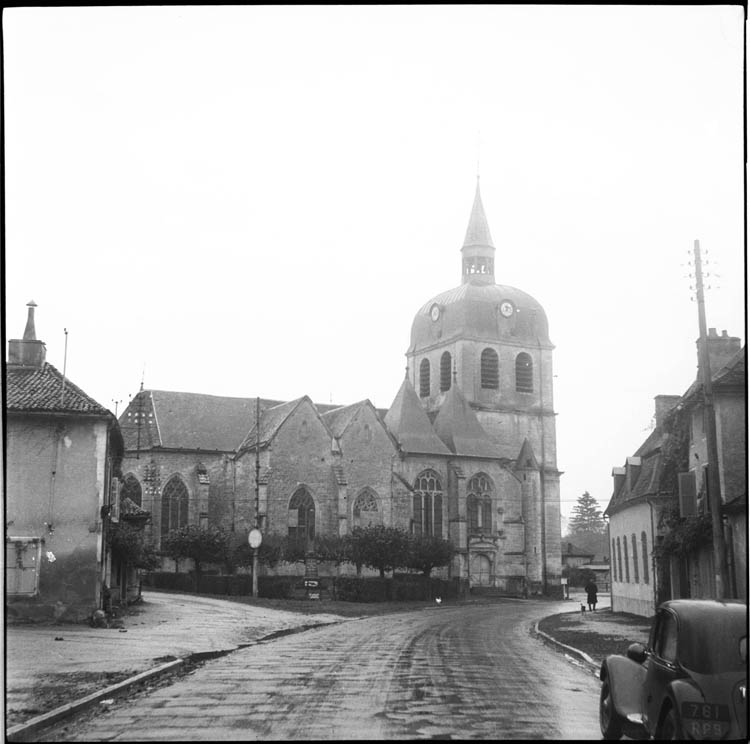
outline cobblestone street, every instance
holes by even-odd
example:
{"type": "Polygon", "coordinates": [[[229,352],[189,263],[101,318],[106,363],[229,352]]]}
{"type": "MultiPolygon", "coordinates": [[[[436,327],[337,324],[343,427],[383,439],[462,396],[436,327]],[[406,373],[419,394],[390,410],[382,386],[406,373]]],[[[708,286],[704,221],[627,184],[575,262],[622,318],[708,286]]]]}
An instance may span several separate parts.
{"type": "Polygon", "coordinates": [[[597,716],[598,683],[594,676],[538,642],[530,633],[530,625],[550,610],[544,606],[510,602],[471,608],[443,607],[359,620],[281,638],[210,661],[173,684],[94,711],[43,735],[44,740],[62,741],[161,740],[362,739],[459,738],[494,739],[600,739],[597,716]]]}

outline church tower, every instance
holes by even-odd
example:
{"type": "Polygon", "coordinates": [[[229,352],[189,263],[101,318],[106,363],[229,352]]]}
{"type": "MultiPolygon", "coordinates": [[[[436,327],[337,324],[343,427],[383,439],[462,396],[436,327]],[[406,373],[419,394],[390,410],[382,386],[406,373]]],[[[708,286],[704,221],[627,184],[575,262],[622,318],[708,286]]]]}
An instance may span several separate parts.
{"type": "MultiPolygon", "coordinates": [[[[559,574],[560,559],[559,534],[559,473],[557,469],[555,418],[553,403],[552,343],[549,339],[547,317],[539,302],[522,290],[495,282],[496,252],[482,202],[478,177],[476,190],[461,254],[461,284],[432,298],[418,310],[412,324],[411,341],[407,353],[407,375],[430,419],[446,418],[441,409],[455,397],[450,394],[454,385],[485,431],[495,456],[502,461],[512,463],[527,484],[538,481],[538,502],[534,508],[535,520],[534,529],[539,537],[539,564],[543,574],[559,574]]],[[[504,258],[507,262],[511,258],[506,251],[504,258]]]]}

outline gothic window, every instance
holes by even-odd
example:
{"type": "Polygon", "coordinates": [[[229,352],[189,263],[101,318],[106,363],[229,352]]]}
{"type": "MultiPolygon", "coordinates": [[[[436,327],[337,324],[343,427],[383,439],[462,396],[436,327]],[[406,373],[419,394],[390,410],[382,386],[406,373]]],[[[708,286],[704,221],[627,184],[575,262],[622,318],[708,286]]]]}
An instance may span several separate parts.
{"type": "Polygon", "coordinates": [[[306,548],[310,546],[315,536],[315,504],[308,490],[304,487],[300,487],[293,495],[289,503],[288,522],[288,535],[290,540],[306,548]]]}
{"type": "Polygon", "coordinates": [[[646,532],[642,530],[641,536],[642,558],[644,581],[647,585],[649,582],[648,555],[647,541],[646,532]]]}
{"type": "Polygon", "coordinates": [[[354,503],[353,510],[353,523],[355,527],[359,526],[364,527],[381,523],[378,506],[378,501],[377,496],[373,490],[369,488],[364,488],[358,495],[354,503]]]}
{"type": "Polygon", "coordinates": [[[430,365],[429,360],[425,358],[421,361],[419,378],[420,384],[420,397],[429,397],[430,393],[430,365]]]}
{"type": "Polygon", "coordinates": [[[492,529],[492,495],[494,491],[492,482],[486,474],[480,473],[475,475],[469,480],[467,488],[467,513],[469,524],[469,532],[474,533],[489,534],[492,529]]]}
{"type": "Polygon", "coordinates": [[[631,537],[633,556],[633,570],[634,582],[637,583],[639,582],[638,557],[637,544],[636,535],[633,533],[631,537]]]}
{"type": "Polygon", "coordinates": [[[413,511],[412,530],[415,535],[434,535],[442,538],[442,487],[440,479],[437,473],[431,470],[425,470],[416,478],[413,497],[413,511]]]}
{"type": "Polygon", "coordinates": [[[451,354],[446,351],[442,355],[440,361],[440,391],[444,392],[449,390],[451,386],[451,354]]]}
{"type": "Polygon", "coordinates": [[[522,352],[517,355],[515,364],[516,384],[516,390],[519,392],[533,392],[533,363],[529,353],[522,352]]]}
{"type": "Polygon", "coordinates": [[[481,387],[489,389],[498,389],[499,385],[499,372],[498,355],[493,349],[487,348],[482,351],[480,363],[481,381],[481,387]]]}
{"type": "Polygon", "coordinates": [[[180,475],[173,475],[166,484],[162,492],[161,525],[161,533],[163,537],[171,531],[187,526],[188,520],[188,490],[180,475]]]}
{"type": "Polygon", "coordinates": [[[132,474],[127,474],[123,482],[120,492],[121,501],[128,498],[139,506],[142,506],[142,488],[137,478],[132,474]]]}

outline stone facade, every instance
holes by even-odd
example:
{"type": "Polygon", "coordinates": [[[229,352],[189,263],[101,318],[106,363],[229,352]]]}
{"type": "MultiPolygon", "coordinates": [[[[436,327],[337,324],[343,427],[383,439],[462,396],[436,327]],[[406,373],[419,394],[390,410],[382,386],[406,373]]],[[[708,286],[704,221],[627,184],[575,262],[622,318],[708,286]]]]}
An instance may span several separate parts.
{"type": "Polygon", "coordinates": [[[126,442],[124,470],[144,485],[144,508],[153,512],[152,532],[157,543],[166,527],[162,515],[178,513],[162,499],[168,478],[178,477],[188,495],[186,519],[193,523],[206,513],[208,522],[244,536],[257,520],[265,534],[345,535],[356,526],[375,523],[452,540],[458,552],[447,574],[472,586],[492,587],[504,591],[560,594],[560,510],[553,397],[552,349],[543,308],[524,291],[494,283],[494,254],[478,187],[462,256],[462,285],[425,303],[414,318],[405,379],[389,410],[377,410],[368,399],[348,406],[316,405],[307,396],[294,401],[234,399],[150,390],[140,391],[120,418],[126,442]]]}

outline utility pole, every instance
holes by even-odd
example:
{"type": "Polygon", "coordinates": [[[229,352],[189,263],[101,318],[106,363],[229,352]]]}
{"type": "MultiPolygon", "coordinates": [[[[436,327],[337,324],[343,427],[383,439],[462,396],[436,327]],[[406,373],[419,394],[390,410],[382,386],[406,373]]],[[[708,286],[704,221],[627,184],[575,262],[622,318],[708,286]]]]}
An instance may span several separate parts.
{"type": "Polygon", "coordinates": [[[704,398],[703,414],[707,448],[708,465],[707,472],[707,490],[712,526],[715,587],[717,599],[725,599],[729,585],[726,558],[726,553],[721,512],[721,498],[715,413],[713,403],[711,372],[706,325],[702,267],[699,240],[694,240],[696,296],[698,306],[699,326],[700,371],[704,398]]]}
{"type": "MultiPolygon", "coordinates": [[[[256,397],[256,418],[255,467],[255,513],[254,524],[255,530],[260,530],[259,509],[259,484],[260,462],[259,454],[260,436],[259,424],[260,416],[259,412],[260,402],[259,397],[256,397]]],[[[252,571],[252,594],[253,598],[257,598],[258,594],[258,556],[259,546],[253,546],[252,571]]]]}

